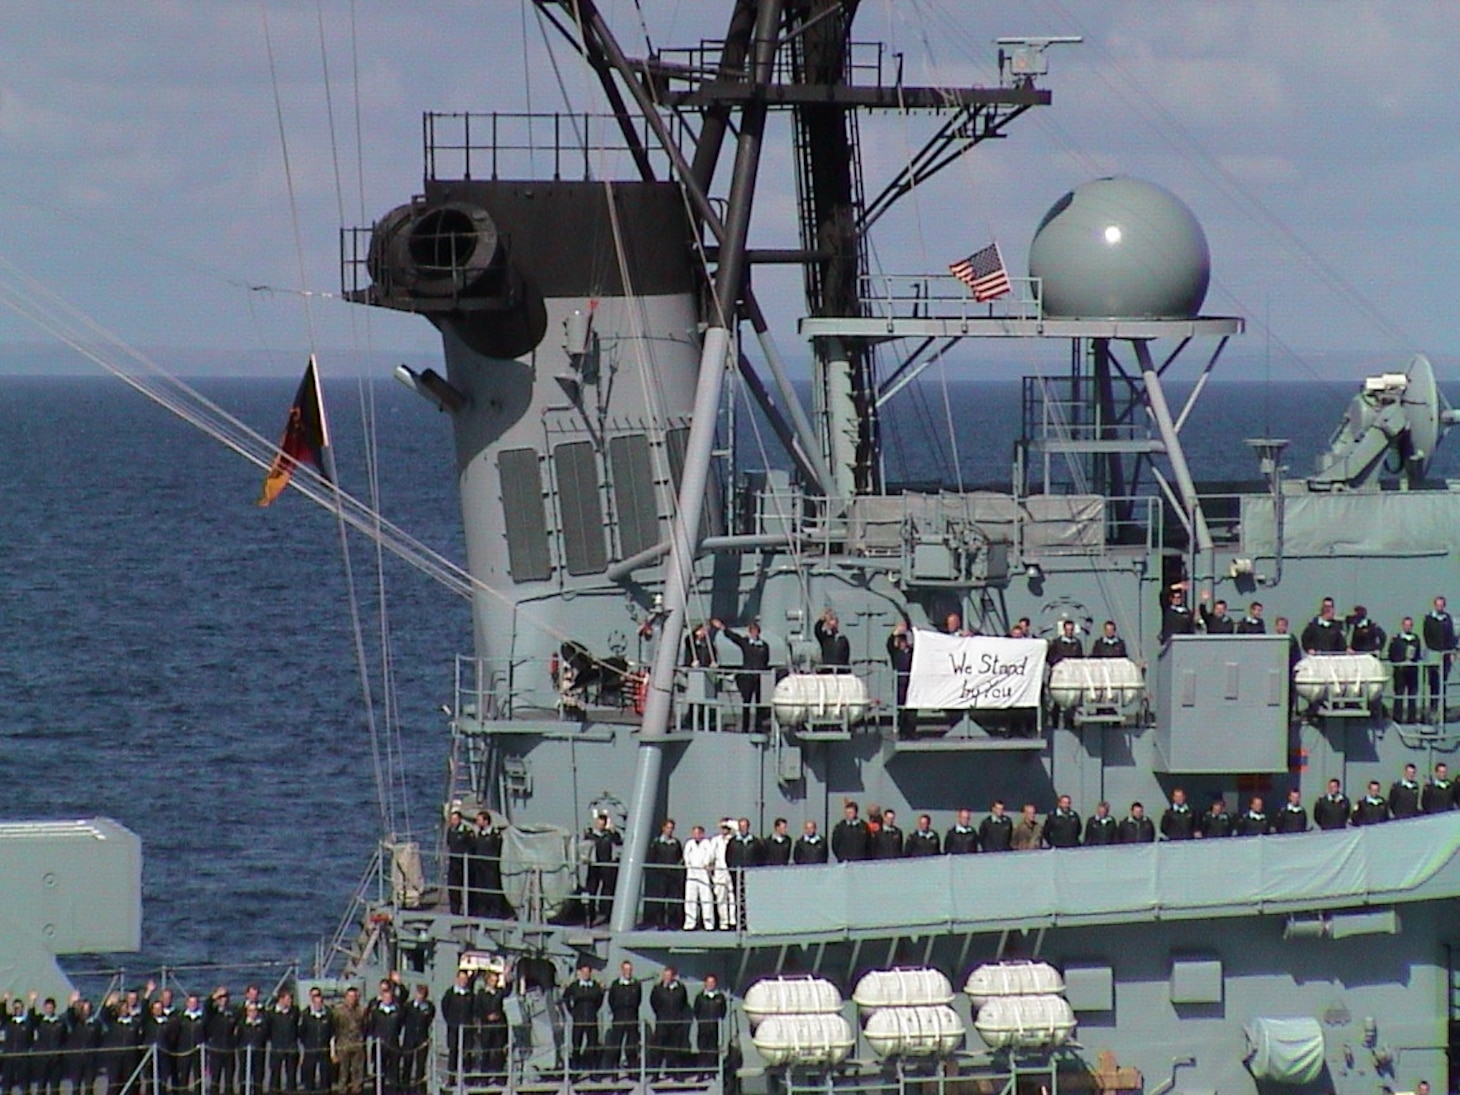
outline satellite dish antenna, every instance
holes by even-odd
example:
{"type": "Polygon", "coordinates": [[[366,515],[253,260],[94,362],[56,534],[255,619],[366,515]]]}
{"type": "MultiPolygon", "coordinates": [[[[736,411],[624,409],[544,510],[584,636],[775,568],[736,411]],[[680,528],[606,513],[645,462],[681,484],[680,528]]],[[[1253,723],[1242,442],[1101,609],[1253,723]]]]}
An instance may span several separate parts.
{"type": "Polygon", "coordinates": [[[1424,478],[1440,440],[1449,426],[1460,420],[1460,414],[1453,410],[1438,389],[1431,362],[1424,354],[1415,354],[1404,369],[1407,382],[1401,402],[1406,416],[1410,451],[1405,455],[1410,482],[1418,482],[1424,478]]]}

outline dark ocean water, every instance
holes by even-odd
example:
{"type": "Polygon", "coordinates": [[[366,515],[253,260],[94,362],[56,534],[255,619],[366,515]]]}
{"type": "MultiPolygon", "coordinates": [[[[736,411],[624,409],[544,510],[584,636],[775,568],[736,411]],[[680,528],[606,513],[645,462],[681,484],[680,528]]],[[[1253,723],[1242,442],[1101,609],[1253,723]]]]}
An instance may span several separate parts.
{"type": "MultiPolygon", "coordinates": [[[[145,844],[143,954],[124,958],[130,968],[296,957],[307,959],[343,913],[382,828],[334,518],[292,492],[265,511],[254,506],[261,475],[254,467],[112,379],[0,379],[0,537],[7,571],[0,623],[0,817],[111,815],[137,832],[145,844]]],[[[390,558],[385,573],[401,730],[400,766],[408,791],[392,818],[397,829],[431,840],[445,775],[446,730],[438,706],[451,700],[452,655],[470,646],[466,603],[390,558]]],[[[1198,479],[1254,479],[1255,461],[1241,439],[1270,430],[1295,439],[1289,463],[1305,471],[1339,420],[1351,386],[1213,385],[1184,433],[1198,479]]],[[[424,403],[384,379],[373,382],[383,510],[387,517],[455,560],[463,559],[448,425],[424,403]]],[[[1020,416],[1016,384],[969,384],[949,391],[966,483],[1004,483],[1020,416]]],[[[888,428],[891,469],[921,480],[933,477],[944,419],[941,389],[923,391],[924,414],[910,402],[893,405],[888,428]]],[[[199,385],[210,397],[270,437],[282,426],[294,381],[213,381],[199,385]]],[[[326,388],[342,479],[353,492],[366,494],[359,387],[344,380],[326,388]]],[[[354,558],[373,676],[378,677],[374,550],[356,538],[354,558]]],[[[1455,473],[1449,457],[1436,470],[1455,473]]]]}

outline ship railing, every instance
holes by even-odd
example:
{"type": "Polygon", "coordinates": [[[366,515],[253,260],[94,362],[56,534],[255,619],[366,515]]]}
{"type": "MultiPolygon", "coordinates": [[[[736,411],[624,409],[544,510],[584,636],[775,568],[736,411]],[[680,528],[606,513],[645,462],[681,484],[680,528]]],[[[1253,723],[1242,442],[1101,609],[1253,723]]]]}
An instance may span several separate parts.
{"type": "MultiPolygon", "coordinates": [[[[427,112],[422,121],[425,181],[514,178],[535,179],[550,173],[552,180],[639,178],[633,151],[615,114],[553,112],[547,113],[490,112],[427,112]]],[[[648,124],[643,118],[630,118],[639,146],[663,179],[671,176],[671,163],[648,124]]],[[[663,119],[682,148],[685,123],[674,115],[663,119]]]]}
{"type": "Polygon", "coordinates": [[[478,658],[464,653],[455,656],[453,719],[457,731],[469,733],[481,730],[483,724],[522,718],[557,718],[567,721],[580,720],[592,714],[626,714],[635,703],[634,691],[638,677],[648,666],[628,659],[593,662],[586,677],[577,677],[571,669],[539,658],[478,658]]]}
{"type": "MultiPolygon", "coordinates": [[[[912,708],[899,704],[897,675],[883,649],[887,634],[865,627],[860,636],[866,647],[855,654],[845,671],[866,685],[867,707],[833,714],[804,726],[783,725],[775,714],[773,700],[777,682],[788,673],[826,672],[808,652],[809,642],[794,643],[791,663],[751,672],[736,665],[676,668],[669,732],[674,733],[748,733],[762,736],[778,730],[794,739],[848,738],[856,734],[886,734],[898,729],[925,742],[937,739],[949,746],[961,741],[987,746],[991,738],[1001,739],[1009,749],[1041,741],[1045,711],[1033,708],[965,714],[912,708]],[[752,680],[759,684],[759,697],[745,698],[740,683],[752,680]]],[[[489,720],[493,732],[510,731],[513,719],[535,728],[543,718],[572,722],[609,721],[635,726],[642,713],[642,683],[648,666],[629,662],[626,685],[609,693],[590,692],[572,697],[561,691],[488,692],[474,688],[472,682],[489,680],[494,688],[506,683],[499,668],[508,662],[457,656],[456,732],[469,734],[484,731],[489,720]],[[496,711],[496,719],[477,719],[476,710],[496,711]]],[[[337,946],[358,919],[359,907],[347,914],[337,946]]],[[[1047,544],[1041,550],[1047,556],[1073,550],[1047,544]]],[[[380,872],[386,866],[378,860],[371,868],[380,872]]],[[[531,671],[545,671],[536,661],[531,671]]]]}
{"type": "Polygon", "coordinates": [[[100,1075],[106,1075],[106,1090],[117,1095],[164,1095],[170,1075],[164,1053],[157,1044],[135,1044],[120,1046],[102,1044],[92,1048],[21,1052],[7,1050],[0,1062],[6,1092],[13,1085],[27,1093],[33,1083],[41,1092],[59,1092],[62,1079],[69,1081],[72,1092],[91,1091],[100,1075]]]}
{"type": "Polygon", "coordinates": [[[967,285],[948,272],[935,274],[917,273],[868,274],[861,277],[860,290],[864,311],[869,317],[888,320],[986,321],[991,318],[1035,322],[1042,318],[1042,279],[1031,277],[1010,277],[1010,293],[987,301],[976,301],[967,285]]]}
{"type": "Polygon", "coordinates": [[[271,986],[271,996],[297,979],[299,972],[298,961],[280,958],[226,963],[191,963],[148,968],[139,970],[121,966],[100,968],[67,964],[65,973],[82,996],[88,999],[103,1000],[109,997],[121,998],[129,989],[135,989],[142,996],[171,991],[174,1003],[179,1005],[191,992],[204,995],[220,982],[245,982],[271,986]]]}
{"type": "MultiPolygon", "coordinates": [[[[663,89],[675,81],[694,85],[711,81],[742,83],[750,79],[748,65],[721,71],[725,43],[723,39],[703,38],[696,45],[658,50],[643,63],[648,74],[663,89]]],[[[885,86],[892,77],[901,78],[901,55],[892,53],[884,42],[877,41],[853,41],[846,44],[842,82],[847,86],[885,86]]],[[[791,83],[797,79],[792,51],[777,51],[772,74],[772,83],[791,83]]]]}
{"type": "MultiPolygon", "coordinates": [[[[713,1032],[701,1031],[690,1015],[674,1021],[593,1022],[593,1038],[575,1037],[571,1018],[565,1025],[559,1006],[540,990],[518,991],[506,997],[500,1022],[477,1022],[434,1029],[429,1052],[433,1084],[429,1090],[449,1095],[479,1095],[483,1092],[543,1091],[546,1086],[572,1091],[586,1086],[602,1090],[630,1085],[647,1092],[651,1084],[662,1083],[678,1091],[720,1092],[738,1057],[733,1039],[727,1037],[730,1019],[716,1024],[713,1032]]],[[[409,1091],[417,1088],[402,1086],[396,1090],[409,1091]]]]}
{"type": "Polygon", "coordinates": [[[1073,1076],[1060,1077],[1062,1062],[1069,1073],[1088,1074],[1088,1066],[1068,1050],[1019,1049],[1015,1050],[960,1051],[931,1057],[897,1057],[885,1059],[850,1058],[833,1069],[794,1067],[774,1070],[783,1075],[783,1082],[775,1088],[787,1095],[859,1095],[958,1095],[971,1090],[993,1095],[1014,1095],[1018,1092],[1080,1090],[1069,1082],[1073,1076]]]}

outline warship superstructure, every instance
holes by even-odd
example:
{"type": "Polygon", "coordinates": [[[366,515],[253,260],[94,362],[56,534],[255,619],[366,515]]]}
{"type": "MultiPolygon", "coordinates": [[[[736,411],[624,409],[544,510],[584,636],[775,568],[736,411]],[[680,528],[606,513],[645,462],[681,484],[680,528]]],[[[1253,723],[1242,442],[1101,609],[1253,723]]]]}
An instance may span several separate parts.
{"type": "MultiPolygon", "coordinates": [[[[423,885],[388,886],[381,931],[350,962],[427,971],[443,986],[466,956],[546,960],[563,980],[582,962],[610,977],[623,959],[698,982],[711,972],[739,996],[783,978],[822,978],[847,997],[869,971],[935,969],[957,986],[975,967],[1057,970],[1074,1030],[982,1044],[965,1009],[950,1037],[887,1050],[869,1024],[837,1053],[803,1031],[805,1057],[772,1048],[737,1008],[725,1055],[700,1086],[853,1088],[969,1081],[988,1089],[1244,1091],[1285,1087],[1355,1093],[1444,1083],[1456,1028],[1460,813],[1285,837],[748,869],[731,931],[650,930],[651,841],[667,817],[681,826],[746,815],[758,835],[780,818],[830,831],[850,799],[949,826],[959,808],[1023,802],[1165,806],[1177,786],[1199,810],[1219,794],[1237,811],[1258,791],[1275,811],[1291,785],[1310,803],[1334,777],[1355,796],[1414,762],[1423,779],[1460,741],[1444,654],[1425,655],[1440,686],[1408,711],[1389,703],[1389,666],[1369,654],[1294,659],[1284,635],[1165,634],[1172,588],[1241,606],[1264,600],[1304,624],[1326,595],[1387,622],[1422,614],[1454,578],[1459,494],[1425,474],[1451,416],[1423,357],[1369,379],[1311,475],[1287,473],[1283,439],[1253,437],[1251,486],[1207,490],[1185,458],[1179,430],[1242,319],[1201,313],[1211,265],[1201,224],[1173,194],[1133,178],[1093,180],[1055,202],[1030,245],[1029,276],[987,303],[944,270],[899,279],[871,274],[868,239],[888,209],[956,158],[1012,133],[1024,113],[1046,106],[1050,39],[1000,39],[997,87],[908,87],[888,53],[853,36],[855,4],[818,0],[738,0],[721,40],[630,57],[594,3],[539,4],[602,82],[604,116],[427,115],[424,191],[346,243],[346,288],[360,303],[418,313],[441,330],[446,371],[403,378],[451,417],[475,598],[475,653],[457,660],[449,808],[505,823],[501,881],[515,916],[473,916],[446,908],[447,856],[423,885]],[[1069,349],[1066,374],[1026,381],[1024,426],[1006,491],[920,490],[888,480],[879,409],[947,345],[971,338],[1056,340],[1069,349]],[[1092,658],[1056,667],[1039,706],[1023,711],[903,710],[886,642],[896,628],[1005,637],[1022,617],[1042,640],[1073,619],[1086,647],[1109,619],[1128,645],[1127,676],[1096,673],[1092,658]],[[798,343],[811,351],[811,407],[803,408],[757,291],[770,264],[799,267],[806,296],[798,343]],[[769,647],[764,724],[741,708],[734,649],[713,635],[720,666],[698,666],[695,626],[760,627],[769,647]],[[606,815],[624,836],[607,922],[574,905],[579,837],[606,815]],[[925,129],[924,143],[892,180],[863,179],[858,116],[879,111],[925,129]],[[789,194],[792,181],[767,178],[769,135],[790,134],[798,237],[767,248],[748,243],[758,193],[789,194]],[[777,459],[757,463],[727,394],[732,377],[780,444],[777,459]],[[836,616],[849,664],[830,674],[815,629],[836,616]],[[1184,407],[1167,399],[1173,376],[1196,381],[1184,407]],[[539,173],[519,174],[530,145],[539,173]]],[[[510,1081],[575,1082],[525,1019],[510,1081]]]]}
{"type": "Polygon", "coordinates": [[[746,816],[757,835],[781,818],[830,833],[851,799],[947,829],[963,807],[1110,803],[1118,818],[1137,799],[1158,815],[1179,787],[1199,811],[1219,794],[1235,812],[1260,793],[1274,811],[1290,786],[1309,804],[1336,778],[1353,798],[1415,763],[1422,780],[1460,744],[1460,706],[1443,652],[1426,651],[1416,702],[1396,705],[1384,652],[1303,657],[1283,634],[1170,633],[1172,590],[1191,591],[1190,616],[1218,600],[1288,612],[1298,632],[1326,595],[1387,623],[1419,615],[1455,581],[1460,492],[1426,475],[1451,414],[1421,356],[1369,379],[1311,475],[1288,470],[1281,437],[1252,437],[1252,483],[1209,489],[1185,458],[1180,431],[1242,318],[1202,314],[1211,261],[1200,223],[1175,195],[1134,178],[1089,181],[1053,204],[1030,244],[1029,275],[985,302],[948,270],[874,276],[868,242],[886,212],[957,158],[1016,133],[1021,115],[1052,103],[1045,82],[1053,39],[1000,39],[997,86],[909,87],[890,53],[853,35],[857,4],[840,0],[735,0],[722,39],[631,57],[592,0],[537,5],[601,82],[602,115],[427,114],[423,191],[344,241],[345,290],[358,303],[419,314],[441,331],[444,368],[399,376],[451,420],[474,596],[474,652],[456,658],[448,789],[435,844],[384,843],[378,880],[337,942],[333,978],[400,975],[444,992],[461,968],[512,969],[518,978],[507,1063],[478,1077],[459,1067],[440,1028],[432,1083],[453,1090],[895,1090],[1224,1092],[1286,1089],[1361,1095],[1447,1083],[1460,1020],[1460,812],[1287,836],[750,868],[734,878],[732,927],[689,932],[655,922],[667,886],[651,845],[666,817],[688,827],[746,816]],[[931,490],[893,481],[884,459],[882,406],[963,339],[1056,340],[1069,368],[1025,382],[1023,429],[1005,490],[931,490]],[[610,979],[625,960],[651,979],[668,966],[696,986],[713,973],[737,1000],[710,1065],[668,1073],[570,1067],[556,995],[581,964],[610,979]],[[926,650],[940,633],[1041,646],[1071,621],[1086,650],[1109,619],[1128,657],[1066,659],[1038,681],[1034,706],[906,705],[888,639],[901,628],[926,650]],[[444,837],[452,812],[488,811],[501,840],[491,903],[475,908],[444,837]],[[893,179],[863,179],[858,116],[880,112],[925,135],[893,179]],[[789,265],[803,274],[805,309],[792,343],[771,333],[757,273],[789,265]],[[607,824],[623,842],[602,910],[579,893],[583,833],[607,824]],[[800,234],[771,248],[750,245],[757,194],[792,195],[800,234]],[[712,620],[739,634],[754,622],[768,645],[767,669],[748,672],[712,620]],[[1057,999],[1053,1009],[986,1018],[995,981],[1013,995],[1057,999]],[[846,643],[832,665],[816,632],[833,616],[846,643]],[[790,370],[804,348],[812,360],[809,408],[790,370]],[[785,1015],[839,1016],[764,1033],[785,1015]],[[771,460],[750,440],[761,422],[775,440],[771,460]],[[742,703],[745,676],[761,686],[760,704],[742,703]],[[1177,376],[1192,389],[1180,406],[1167,393],[1177,376]],[[790,160],[764,146],[789,134],[790,160]]]}

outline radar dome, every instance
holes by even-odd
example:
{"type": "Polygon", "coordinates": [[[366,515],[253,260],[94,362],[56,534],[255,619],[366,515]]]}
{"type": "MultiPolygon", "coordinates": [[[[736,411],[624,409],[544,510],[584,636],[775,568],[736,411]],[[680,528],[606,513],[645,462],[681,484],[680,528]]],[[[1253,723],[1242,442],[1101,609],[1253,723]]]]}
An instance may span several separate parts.
{"type": "Polygon", "coordinates": [[[1034,236],[1029,255],[1029,276],[1042,279],[1043,312],[1050,317],[1190,318],[1199,314],[1210,279],[1210,257],[1204,230],[1189,208],[1166,189],[1140,179],[1118,177],[1093,180],[1064,195],[1046,214],[1034,236]]]}

